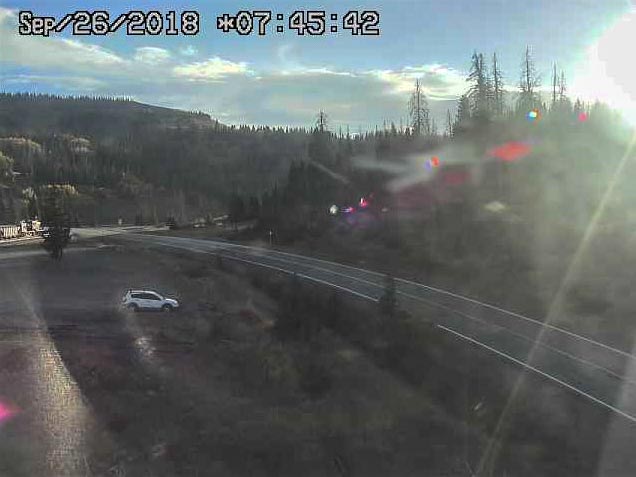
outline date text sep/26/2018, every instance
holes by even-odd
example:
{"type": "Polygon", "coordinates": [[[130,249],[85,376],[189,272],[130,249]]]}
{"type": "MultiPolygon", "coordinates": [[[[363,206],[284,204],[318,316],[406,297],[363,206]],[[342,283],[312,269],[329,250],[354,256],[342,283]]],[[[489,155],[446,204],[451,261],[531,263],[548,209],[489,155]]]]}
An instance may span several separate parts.
{"type": "Polygon", "coordinates": [[[162,34],[169,35],[197,35],[200,30],[200,14],[195,11],[187,11],[177,12],[172,10],[167,12],[153,11],[129,11],[113,17],[106,11],[99,10],[95,11],[78,11],[64,15],[59,20],[51,16],[38,16],[30,11],[20,11],[18,15],[18,34],[23,35],[50,36],[52,34],[59,34],[67,29],[74,35],[96,35],[101,36],[114,33],[121,29],[128,35],[149,35],[154,36],[162,34]]]}
{"type": "MultiPolygon", "coordinates": [[[[115,16],[104,10],[88,11],[81,10],[66,14],[59,18],[51,16],[39,16],[30,11],[20,11],[18,15],[18,33],[22,35],[49,36],[67,31],[74,35],[108,35],[121,31],[128,35],[197,35],[201,30],[203,23],[200,13],[196,11],[144,11],[132,10],[115,16]]],[[[224,13],[216,17],[216,29],[224,33],[235,33],[242,36],[253,34],[262,36],[274,32],[278,34],[286,32],[294,32],[298,35],[320,36],[329,33],[348,32],[353,35],[368,36],[379,36],[380,13],[376,11],[348,11],[342,15],[315,10],[297,10],[289,14],[275,13],[266,10],[258,11],[243,11],[232,14],[224,13]]]]}

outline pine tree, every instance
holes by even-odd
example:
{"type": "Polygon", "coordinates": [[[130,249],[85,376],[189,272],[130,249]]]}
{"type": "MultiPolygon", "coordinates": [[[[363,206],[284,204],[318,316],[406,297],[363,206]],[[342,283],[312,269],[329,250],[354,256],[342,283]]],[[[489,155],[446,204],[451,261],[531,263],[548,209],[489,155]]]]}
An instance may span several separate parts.
{"type": "Polygon", "coordinates": [[[319,132],[323,133],[323,132],[327,131],[327,115],[321,110],[318,115],[316,122],[316,126],[319,132]]]}
{"type": "Polygon", "coordinates": [[[471,102],[472,112],[473,117],[485,118],[489,116],[489,99],[488,82],[486,70],[484,64],[483,54],[479,54],[475,51],[473,54],[471,68],[467,81],[472,83],[468,92],[468,96],[471,102]]]}
{"type": "Polygon", "coordinates": [[[574,104],[573,113],[577,116],[581,113],[585,111],[585,105],[581,100],[577,98],[574,104]]]}
{"type": "Polygon", "coordinates": [[[551,108],[553,109],[556,107],[557,99],[558,80],[557,73],[557,67],[555,62],[553,65],[552,86],[552,99],[551,108]]]}
{"type": "Polygon", "coordinates": [[[537,92],[537,90],[541,83],[540,78],[536,70],[529,46],[525,50],[524,58],[521,67],[520,83],[519,84],[520,93],[518,103],[518,111],[524,114],[529,111],[537,107],[540,102],[537,92]]]}
{"type": "Polygon", "coordinates": [[[493,53],[492,68],[493,96],[493,111],[495,115],[502,115],[504,111],[504,106],[505,100],[504,95],[502,74],[498,64],[496,53],[493,53]]]}
{"type": "Polygon", "coordinates": [[[230,221],[233,223],[235,230],[238,228],[238,222],[244,219],[245,215],[245,204],[242,197],[237,194],[233,194],[230,200],[229,209],[230,221]]]}
{"type": "Polygon", "coordinates": [[[70,220],[65,210],[62,193],[54,188],[47,192],[44,202],[43,209],[43,225],[47,230],[44,239],[43,248],[48,251],[53,259],[62,260],[63,252],[70,240],[70,220]]]}
{"type": "Polygon", "coordinates": [[[563,71],[561,71],[561,74],[559,83],[558,87],[559,91],[558,93],[560,102],[565,102],[567,98],[566,95],[567,90],[566,83],[565,75],[563,71]]]}
{"type": "Polygon", "coordinates": [[[423,93],[419,79],[415,82],[415,87],[409,102],[409,113],[411,120],[411,125],[413,129],[413,133],[418,136],[422,134],[429,135],[430,133],[430,113],[425,94],[423,93]]]}
{"type": "Polygon", "coordinates": [[[460,97],[457,110],[455,122],[453,126],[453,135],[456,135],[467,130],[469,126],[471,119],[471,110],[470,101],[467,95],[465,94],[460,97]]]}
{"type": "Polygon", "coordinates": [[[392,276],[386,275],[384,279],[384,288],[382,296],[380,298],[379,303],[380,309],[383,315],[390,318],[394,317],[396,312],[397,306],[396,285],[395,280],[392,276]]]}

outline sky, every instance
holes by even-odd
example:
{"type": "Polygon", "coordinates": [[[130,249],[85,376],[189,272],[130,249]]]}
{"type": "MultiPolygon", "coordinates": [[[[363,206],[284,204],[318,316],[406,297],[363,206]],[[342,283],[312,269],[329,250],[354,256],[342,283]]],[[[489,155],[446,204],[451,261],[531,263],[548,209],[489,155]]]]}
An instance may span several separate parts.
{"type": "Polygon", "coordinates": [[[508,88],[515,89],[525,45],[530,45],[545,88],[549,82],[553,62],[566,73],[570,93],[587,100],[600,99],[625,110],[636,121],[636,68],[621,51],[629,44],[636,45],[636,7],[630,0],[430,0],[334,1],[308,2],[281,0],[243,2],[231,1],[97,1],[0,0],[0,90],[12,92],[22,91],[79,95],[110,95],[127,96],[144,103],[205,112],[227,124],[253,124],[311,126],[320,110],[326,111],[331,128],[350,126],[353,131],[407,120],[407,104],[415,79],[421,79],[433,116],[440,123],[467,86],[465,79],[473,50],[483,52],[488,59],[496,51],[508,88]],[[47,37],[17,35],[19,10],[58,19],[77,10],[108,10],[111,20],[130,9],[160,12],[194,10],[200,13],[201,25],[198,35],[127,36],[124,30],[102,36],[72,36],[69,30],[47,37]],[[276,14],[311,9],[342,15],[350,10],[374,10],[380,13],[380,36],[353,35],[347,31],[316,36],[300,36],[293,30],[276,33],[276,14]],[[224,33],[216,28],[216,18],[224,13],[233,14],[240,10],[271,10],[274,15],[265,36],[224,33]]]}

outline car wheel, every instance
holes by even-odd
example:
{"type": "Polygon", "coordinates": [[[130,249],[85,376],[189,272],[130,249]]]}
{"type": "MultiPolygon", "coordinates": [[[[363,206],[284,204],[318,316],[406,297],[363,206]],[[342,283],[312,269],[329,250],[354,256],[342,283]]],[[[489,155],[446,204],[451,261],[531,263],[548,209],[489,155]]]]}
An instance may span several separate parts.
{"type": "Polygon", "coordinates": [[[162,311],[165,312],[171,312],[173,311],[173,307],[171,305],[167,304],[166,304],[162,306],[162,311]]]}
{"type": "Polygon", "coordinates": [[[133,303],[133,304],[128,305],[128,309],[129,309],[134,312],[138,312],[139,310],[139,309],[138,305],[137,305],[133,303]]]}

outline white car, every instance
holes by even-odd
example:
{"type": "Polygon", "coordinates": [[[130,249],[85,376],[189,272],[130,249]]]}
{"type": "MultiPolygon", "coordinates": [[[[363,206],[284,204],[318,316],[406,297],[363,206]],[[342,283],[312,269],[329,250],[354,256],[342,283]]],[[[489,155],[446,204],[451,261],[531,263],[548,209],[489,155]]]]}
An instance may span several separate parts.
{"type": "Polygon", "coordinates": [[[128,290],[122,299],[122,306],[133,311],[150,310],[169,312],[177,310],[180,307],[178,301],[174,299],[164,297],[157,292],[145,290],[128,290]]]}

